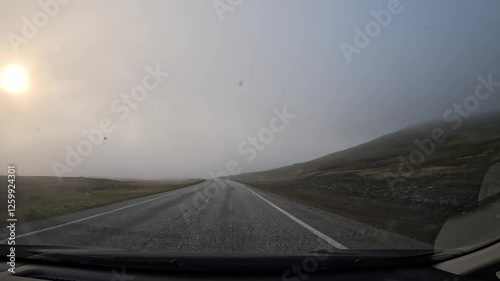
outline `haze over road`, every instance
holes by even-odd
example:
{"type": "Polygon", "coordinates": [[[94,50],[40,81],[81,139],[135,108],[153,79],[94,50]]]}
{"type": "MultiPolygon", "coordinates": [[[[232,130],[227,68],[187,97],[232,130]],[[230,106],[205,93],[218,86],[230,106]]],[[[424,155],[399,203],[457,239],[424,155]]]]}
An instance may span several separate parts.
{"type": "MultiPolygon", "coordinates": [[[[49,245],[114,248],[135,251],[220,253],[304,253],[320,249],[331,250],[350,248],[423,248],[425,245],[401,236],[374,229],[366,225],[329,213],[293,202],[288,199],[254,189],[232,181],[225,181],[227,186],[223,188],[213,197],[204,197],[203,201],[195,200],[212,181],[208,181],[182,189],[126,201],[30,223],[18,223],[16,244],[49,245]]],[[[2,227],[2,237],[6,237],[5,227],[2,227]]]]}

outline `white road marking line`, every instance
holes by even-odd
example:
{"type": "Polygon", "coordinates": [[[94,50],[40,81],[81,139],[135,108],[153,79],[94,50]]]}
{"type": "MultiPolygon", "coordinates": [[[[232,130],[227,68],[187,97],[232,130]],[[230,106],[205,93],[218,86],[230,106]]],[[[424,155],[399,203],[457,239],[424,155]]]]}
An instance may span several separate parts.
{"type": "MultiPolygon", "coordinates": [[[[16,239],[29,236],[36,234],[41,233],[77,223],[98,217],[108,214],[112,213],[132,207],[149,202],[168,196],[184,191],[185,191],[185,189],[181,189],[181,190],[170,192],[166,194],[153,198],[136,203],[105,212],[76,220],[49,227],[34,231],[18,235],[16,235],[16,239]]],[[[2,240],[1,239],[0,244],[2,244],[8,241],[8,237],[7,239],[2,240]]]]}
{"type": "Polygon", "coordinates": [[[266,199],[259,195],[249,188],[237,182],[232,181],[230,182],[235,183],[243,187],[264,201],[285,215],[300,225],[319,237],[320,238],[334,247],[338,249],[348,249],[348,248],[331,238],[314,228],[299,219],[282,209],[266,199]]]}

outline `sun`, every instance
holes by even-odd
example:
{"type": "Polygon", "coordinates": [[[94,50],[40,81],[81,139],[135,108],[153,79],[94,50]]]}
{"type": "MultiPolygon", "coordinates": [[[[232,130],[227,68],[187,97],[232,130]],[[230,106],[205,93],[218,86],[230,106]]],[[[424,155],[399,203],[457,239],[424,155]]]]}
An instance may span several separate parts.
{"type": "Polygon", "coordinates": [[[1,88],[6,91],[13,94],[17,94],[25,92],[27,90],[29,81],[28,76],[28,72],[24,67],[20,65],[15,64],[11,65],[5,67],[1,73],[0,82],[1,88]]]}

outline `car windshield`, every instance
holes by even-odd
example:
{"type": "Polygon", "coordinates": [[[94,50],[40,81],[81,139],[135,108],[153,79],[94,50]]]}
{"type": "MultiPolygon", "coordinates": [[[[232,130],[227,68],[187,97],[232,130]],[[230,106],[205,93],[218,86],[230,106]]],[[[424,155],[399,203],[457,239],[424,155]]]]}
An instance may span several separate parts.
{"type": "Polygon", "coordinates": [[[16,247],[33,245],[122,250],[146,253],[279,256],[318,253],[346,253],[358,250],[382,253],[389,250],[470,250],[500,239],[499,209],[500,173],[500,17],[500,2],[380,0],[372,1],[268,1],[264,0],[144,1],[25,0],[21,1],[0,1],[0,94],[2,133],[0,140],[0,203],[0,244],[16,247]]]}

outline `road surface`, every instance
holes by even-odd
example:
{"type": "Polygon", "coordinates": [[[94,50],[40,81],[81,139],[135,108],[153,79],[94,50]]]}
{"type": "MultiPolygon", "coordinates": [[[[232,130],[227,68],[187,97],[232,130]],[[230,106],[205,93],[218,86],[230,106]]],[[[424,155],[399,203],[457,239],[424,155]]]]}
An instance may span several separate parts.
{"type": "MultiPolygon", "coordinates": [[[[358,222],[294,202],[282,197],[245,186],[236,182],[225,180],[214,181],[210,180],[199,184],[178,190],[125,201],[35,222],[26,223],[18,222],[16,244],[51,245],[114,248],[137,251],[211,253],[300,254],[322,249],[329,250],[355,248],[360,249],[379,249],[396,248],[411,249],[429,247],[429,246],[398,235],[378,230],[358,222]],[[218,182],[220,188],[214,188],[218,182]]],[[[3,238],[7,235],[4,228],[1,233],[3,238]]]]}

